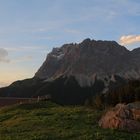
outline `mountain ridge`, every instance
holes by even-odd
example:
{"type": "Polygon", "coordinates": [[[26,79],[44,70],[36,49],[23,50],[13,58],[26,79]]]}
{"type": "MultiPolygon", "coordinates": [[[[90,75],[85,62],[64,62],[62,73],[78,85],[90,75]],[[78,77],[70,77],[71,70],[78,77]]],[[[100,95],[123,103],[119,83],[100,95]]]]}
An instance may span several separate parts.
{"type": "Polygon", "coordinates": [[[57,78],[60,76],[75,76],[81,86],[90,86],[90,82],[93,83],[95,79],[95,77],[99,77],[99,79],[103,77],[106,78],[110,76],[117,75],[124,78],[125,79],[135,79],[139,78],[140,73],[139,58],[136,58],[139,56],[136,49],[132,51],[127,50],[124,46],[119,45],[117,42],[113,41],[100,41],[102,40],[97,41],[88,39],[85,39],[84,41],[78,44],[66,44],[59,48],[54,48],[51,53],[49,53],[45,61],[35,75],[35,77],[37,77],[41,79],[52,80],[57,78]],[[84,85],[81,79],[86,80],[88,80],[87,81],[84,85]],[[136,57],[133,55],[137,55],[136,57]],[[90,79],[89,83],[88,79],[90,79]]]}
{"type": "Polygon", "coordinates": [[[110,90],[116,89],[121,86],[125,85],[128,81],[133,80],[140,80],[140,67],[139,63],[140,57],[140,48],[135,49],[130,51],[123,46],[119,45],[116,41],[106,41],[85,39],[84,41],[78,44],[76,43],[65,44],[59,48],[53,48],[52,52],[48,54],[46,59],[33,78],[15,82],[9,86],[4,88],[0,88],[0,96],[17,97],[33,97],[50,95],[53,101],[62,104],[83,104],[87,98],[91,98],[97,94],[105,93],[110,90]]]}

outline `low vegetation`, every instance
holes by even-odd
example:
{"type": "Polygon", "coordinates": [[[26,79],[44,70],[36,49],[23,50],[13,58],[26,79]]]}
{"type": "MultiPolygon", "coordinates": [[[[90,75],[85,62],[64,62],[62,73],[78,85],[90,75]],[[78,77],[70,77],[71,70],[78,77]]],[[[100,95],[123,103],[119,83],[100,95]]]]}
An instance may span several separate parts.
{"type": "Polygon", "coordinates": [[[108,91],[107,93],[103,94],[98,94],[94,96],[93,97],[86,100],[85,101],[85,105],[94,106],[92,107],[101,108],[105,108],[109,106],[113,106],[119,103],[123,103],[127,104],[128,103],[140,101],[140,81],[138,80],[134,80],[136,81],[130,81],[122,86],[119,87],[108,91]]]}
{"type": "Polygon", "coordinates": [[[19,105],[15,105],[10,107],[5,107],[0,109],[0,140],[113,140],[139,140],[140,138],[140,134],[136,133],[131,134],[131,133],[110,129],[103,129],[98,126],[98,121],[103,113],[103,111],[94,109],[93,108],[78,106],[61,106],[53,103],[49,101],[39,101],[41,102],[28,103],[19,105]]]}

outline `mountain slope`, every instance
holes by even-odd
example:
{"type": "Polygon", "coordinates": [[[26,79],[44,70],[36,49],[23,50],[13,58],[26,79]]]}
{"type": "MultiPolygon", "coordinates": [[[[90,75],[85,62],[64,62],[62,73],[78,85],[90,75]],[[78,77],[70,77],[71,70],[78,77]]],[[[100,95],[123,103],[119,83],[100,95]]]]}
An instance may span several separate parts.
{"type": "Polygon", "coordinates": [[[109,80],[111,80],[110,76],[114,77],[114,75],[117,75],[125,79],[130,79],[134,78],[135,79],[140,78],[140,67],[139,62],[140,58],[138,56],[139,52],[137,50],[133,51],[132,52],[126,49],[125,47],[121,46],[114,41],[98,41],[87,39],[82,42],[83,43],[77,44],[66,44],[59,48],[54,48],[51,53],[49,53],[46,60],[38,71],[35,75],[35,77],[37,77],[41,79],[52,80],[57,78],[63,75],[67,77],[71,76],[71,75],[75,77],[80,85],[81,86],[91,86],[96,78],[102,79],[106,78],[109,80]]]}
{"type": "Polygon", "coordinates": [[[101,93],[105,93],[109,90],[115,89],[125,84],[130,80],[140,80],[140,67],[139,63],[140,59],[140,48],[135,49],[132,51],[127,50],[124,46],[119,45],[116,41],[103,41],[99,40],[99,41],[87,39],[82,42],[78,44],[66,44],[59,48],[54,48],[47,56],[46,60],[40,68],[36,73],[34,77],[30,79],[15,82],[8,87],[0,89],[0,96],[21,97],[31,97],[44,96],[49,94],[55,102],[62,104],[84,104],[85,100],[97,94],[101,93]]]}

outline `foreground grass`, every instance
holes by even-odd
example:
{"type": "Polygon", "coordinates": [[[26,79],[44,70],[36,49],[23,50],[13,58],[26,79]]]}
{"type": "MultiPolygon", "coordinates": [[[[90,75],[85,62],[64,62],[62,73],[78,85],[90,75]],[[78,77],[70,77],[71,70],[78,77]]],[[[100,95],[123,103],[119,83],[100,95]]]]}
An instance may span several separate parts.
{"type": "Polygon", "coordinates": [[[41,101],[43,102],[28,104],[16,105],[11,107],[7,107],[0,109],[0,140],[140,140],[140,134],[130,133],[118,131],[116,130],[102,129],[98,127],[98,121],[102,113],[101,111],[96,110],[89,108],[84,107],[60,106],[49,102],[41,101]]]}

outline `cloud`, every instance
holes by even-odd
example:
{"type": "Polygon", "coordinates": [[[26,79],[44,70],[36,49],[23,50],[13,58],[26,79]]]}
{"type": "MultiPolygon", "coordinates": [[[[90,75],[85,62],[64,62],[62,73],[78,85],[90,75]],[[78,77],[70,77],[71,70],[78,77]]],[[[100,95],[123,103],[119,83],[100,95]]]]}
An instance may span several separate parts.
{"type": "Polygon", "coordinates": [[[7,63],[11,61],[8,59],[8,54],[7,50],[6,50],[2,48],[0,48],[0,62],[4,62],[7,63]]]}
{"type": "Polygon", "coordinates": [[[13,63],[18,63],[22,62],[31,61],[33,60],[33,57],[29,55],[27,56],[23,56],[11,61],[13,63]]]}
{"type": "Polygon", "coordinates": [[[23,46],[25,45],[21,46],[23,45],[18,45],[14,44],[16,45],[11,45],[7,44],[9,45],[4,45],[7,51],[8,49],[8,52],[36,52],[34,51],[39,52],[41,52],[45,50],[47,48],[49,47],[45,45],[44,46],[40,46],[28,45],[23,46]]]}
{"type": "Polygon", "coordinates": [[[65,32],[73,34],[81,34],[81,32],[77,30],[73,29],[65,29],[65,32]]]}
{"type": "Polygon", "coordinates": [[[121,37],[120,40],[120,44],[123,45],[128,45],[134,43],[140,42],[140,35],[129,35],[125,36],[125,35],[121,37]]]}

